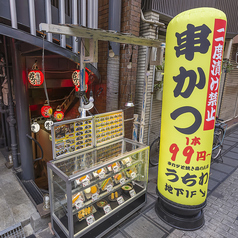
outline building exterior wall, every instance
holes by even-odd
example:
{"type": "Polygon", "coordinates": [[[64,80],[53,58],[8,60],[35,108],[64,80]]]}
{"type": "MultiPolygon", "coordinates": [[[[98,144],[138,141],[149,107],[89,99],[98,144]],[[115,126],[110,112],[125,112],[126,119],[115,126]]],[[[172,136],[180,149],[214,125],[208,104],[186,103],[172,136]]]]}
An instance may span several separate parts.
{"type": "MultiPolygon", "coordinates": [[[[125,109],[125,104],[128,100],[128,94],[132,94],[132,99],[134,102],[135,94],[135,87],[137,67],[138,48],[137,46],[133,47],[132,69],[128,70],[127,66],[129,62],[132,50],[132,45],[121,45],[120,50],[120,64],[119,87],[119,105],[116,106],[120,109],[125,109]]],[[[95,105],[99,113],[106,112],[106,102],[107,74],[108,48],[108,42],[103,41],[99,41],[98,54],[99,56],[98,67],[101,77],[101,84],[96,85],[95,92],[96,96],[95,101],[95,105]],[[97,91],[99,87],[103,87],[103,92],[97,98],[97,91]]],[[[141,1],[135,0],[122,0],[121,23],[121,32],[125,33],[129,33],[134,35],[139,36],[140,21],[140,17],[141,1]]],[[[99,28],[103,29],[108,30],[109,4],[109,0],[103,0],[99,2],[99,28]]],[[[132,137],[132,129],[133,125],[132,120],[125,123],[125,137],[130,138],[132,137]]],[[[125,119],[133,118],[134,108],[130,108],[124,111],[125,119]]]]}
{"type": "Polygon", "coordinates": [[[184,11],[195,8],[202,7],[211,7],[219,9],[223,11],[227,16],[228,21],[227,24],[227,32],[232,35],[236,34],[238,31],[237,15],[238,1],[236,0],[196,0],[190,1],[192,0],[144,0],[142,1],[143,11],[154,11],[163,14],[163,18],[167,20],[171,19],[178,14],[184,11]]]}
{"type": "MultiPolygon", "coordinates": [[[[233,68],[230,73],[228,73],[224,76],[225,78],[224,88],[222,96],[221,106],[220,110],[219,117],[220,118],[224,120],[229,120],[234,118],[238,116],[238,102],[237,104],[238,98],[238,67],[237,69],[238,64],[236,64],[235,57],[237,51],[238,53],[238,44],[236,43],[234,44],[233,44],[230,56],[230,62],[232,63],[233,67],[233,68]]],[[[222,87],[221,89],[221,94],[222,92],[222,87]]]]}
{"type": "MultiPolygon", "coordinates": [[[[149,137],[149,145],[159,135],[160,129],[160,116],[161,112],[162,102],[155,99],[155,95],[152,94],[152,86],[154,78],[153,73],[153,66],[150,66],[150,73],[148,79],[148,88],[146,102],[145,121],[144,134],[143,143],[146,144],[148,143],[148,136],[149,124],[150,112],[151,114],[151,127],[149,137]],[[152,109],[151,106],[151,99],[152,101],[152,109]]],[[[145,72],[146,68],[145,69],[146,57],[146,46],[139,46],[138,60],[137,73],[136,90],[135,113],[138,114],[140,119],[142,111],[143,92],[145,72]]],[[[152,26],[147,23],[141,22],[140,31],[140,36],[156,39],[156,27],[152,26]]],[[[159,14],[155,12],[150,11],[144,13],[145,20],[146,19],[159,21],[159,14]]],[[[159,35],[159,39],[164,40],[164,37],[160,36],[159,35]]]]}
{"type": "MultiPolygon", "coordinates": [[[[124,110],[125,119],[129,119],[133,118],[134,111],[134,107],[127,109],[125,108],[125,104],[128,100],[128,95],[132,95],[132,101],[135,102],[135,90],[137,70],[138,50],[138,46],[129,45],[125,45],[125,47],[121,44],[120,59],[120,80],[119,108],[124,110]],[[127,66],[131,56],[132,48],[133,46],[132,65],[132,69],[128,69],[127,66]]],[[[125,33],[129,33],[139,37],[140,22],[140,18],[141,0],[123,0],[122,3],[121,31],[121,32],[125,33]]],[[[125,137],[132,138],[133,120],[125,122],[125,137]]]]}

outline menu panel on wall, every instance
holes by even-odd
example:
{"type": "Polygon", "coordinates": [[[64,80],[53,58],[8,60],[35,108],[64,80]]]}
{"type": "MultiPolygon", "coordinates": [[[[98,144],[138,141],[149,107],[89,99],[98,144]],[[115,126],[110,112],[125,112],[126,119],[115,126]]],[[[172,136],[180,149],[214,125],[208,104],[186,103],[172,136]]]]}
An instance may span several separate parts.
{"type": "Polygon", "coordinates": [[[52,140],[54,148],[53,149],[53,158],[63,157],[62,156],[62,155],[69,154],[74,152],[83,150],[84,149],[93,147],[94,143],[93,138],[93,121],[92,117],[87,117],[89,118],[83,118],[60,122],[53,125],[52,136],[52,140]]]}
{"type": "Polygon", "coordinates": [[[95,116],[95,125],[96,145],[100,145],[105,143],[111,141],[124,137],[124,119],[123,112],[121,111],[117,111],[108,113],[100,114],[99,114],[95,116]]]}
{"type": "Polygon", "coordinates": [[[52,136],[53,154],[53,158],[56,159],[64,157],[65,155],[69,155],[86,149],[93,148],[93,146],[99,146],[107,143],[113,141],[120,139],[124,137],[124,115],[122,110],[112,112],[108,113],[98,114],[93,117],[79,118],[71,120],[63,121],[54,123],[52,127],[52,136]]]}

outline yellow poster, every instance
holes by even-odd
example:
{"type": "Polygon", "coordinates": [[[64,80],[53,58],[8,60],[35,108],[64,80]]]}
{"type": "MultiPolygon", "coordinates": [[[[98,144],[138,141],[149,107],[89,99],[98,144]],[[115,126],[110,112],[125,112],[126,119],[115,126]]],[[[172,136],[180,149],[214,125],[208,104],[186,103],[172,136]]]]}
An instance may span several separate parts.
{"type": "Polygon", "coordinates": [[[160,194],[167,199],[179,204],[186,205],[200,205],[206,200],[212,149],[214,128],[219,87],[219,82],[222,69],[222,59],[226,28],[226,17],[224,13],[219,10],[211,8],[197,8],[182,13],[178,15],[169,23],[166,38],[165,65],[163,95],[160,150],[158,176],[158,189],[160,194]]]}

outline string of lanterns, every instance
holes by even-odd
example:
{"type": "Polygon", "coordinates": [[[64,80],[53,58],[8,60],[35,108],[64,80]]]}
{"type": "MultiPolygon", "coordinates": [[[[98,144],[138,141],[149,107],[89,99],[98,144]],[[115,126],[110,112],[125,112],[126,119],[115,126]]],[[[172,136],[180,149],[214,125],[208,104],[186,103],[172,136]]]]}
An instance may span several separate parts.
{"type": "MultiPolygon", "coordinates": [[[[56,110],[53,115],[53,110],[51,106],[47,103],[41,108],[41,115],[45,118],[47,119],[44,124],[44,125],[47,130],[51,130],[51,126],[53,125],[53,121],[50,118],[53,116],[56,121],[62,121],[64,118],[64,112],[62,111],[60,106],[57,106],[56,110]]],[[[28,79],[29,83],[33,86],[39,86],[43,84],[44,80],[44,75],[42,71],[38,69],[37,62],[36,60],[31,70],[28,74],[28,79]]],[[[75,86],[75,92],[79,91],[80,87],[80,70],[76,69],[72,74],[72,81],[75,86]]],[[[31,130],[35,133],[37,133],[40,129],[40,125],[36,122],[34,122],[31,126],[31,130]]],[[[86,93],[88,90],[89,74],[87,70],[85,72],[85,79],[86,93]]]]}

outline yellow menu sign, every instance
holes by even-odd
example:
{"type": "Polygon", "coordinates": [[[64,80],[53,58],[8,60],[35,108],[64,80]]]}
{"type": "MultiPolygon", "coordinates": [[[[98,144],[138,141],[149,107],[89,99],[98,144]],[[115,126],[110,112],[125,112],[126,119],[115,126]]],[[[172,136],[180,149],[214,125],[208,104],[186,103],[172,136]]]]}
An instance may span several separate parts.
{"type": "Polygon", "coordinates": [[[167,199],[179,204],[186,205],[197,205],[201,204],[205,201],[207,194],[214,128],[218,95],[220,75],[221,75],[223,50],[225,40],[226,24],[226,17],[224,13],[219,10],[211,8],[199,8],[187,11],[178,15],[170,22],[167,30],[166,41],[165,66],[162,111],[161,134],[158,176],[158,189],[160,194],[167,199]]]}

